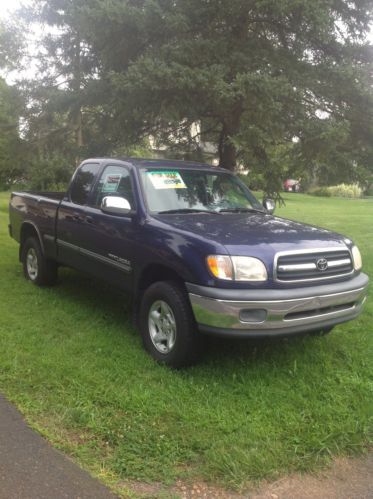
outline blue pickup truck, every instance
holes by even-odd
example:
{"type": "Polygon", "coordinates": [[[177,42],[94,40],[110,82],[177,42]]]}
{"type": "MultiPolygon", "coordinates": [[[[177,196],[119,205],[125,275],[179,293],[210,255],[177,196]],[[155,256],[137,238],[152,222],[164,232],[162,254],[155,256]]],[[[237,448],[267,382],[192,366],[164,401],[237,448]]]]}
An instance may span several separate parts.
{"type": "Polygon", "coordinates": [[[260,204],[238,177],[225,170],[198,163],[160,160],[98,158],[86,160],[77,168],[66,193],[13,192],[10,201],[10,235],[20,243],[19,256],[26,278],[38,285],[51,285],[56,281],[58,266],[68,266],[90,274],[131,293],[133,299],[134,315],[146,349],[157,361],[173,367],[181,367],[196,361],[203,349],[205,335],[209,334],[231,338],[259,338],[306,333],[327,333],[336,325],[355,318],[360,314],[367,294],[368,278],[361,270],[362,262],[359,250],[350,239],[328,230],[273,216],[274,204],[269,199],[260,204]]]}

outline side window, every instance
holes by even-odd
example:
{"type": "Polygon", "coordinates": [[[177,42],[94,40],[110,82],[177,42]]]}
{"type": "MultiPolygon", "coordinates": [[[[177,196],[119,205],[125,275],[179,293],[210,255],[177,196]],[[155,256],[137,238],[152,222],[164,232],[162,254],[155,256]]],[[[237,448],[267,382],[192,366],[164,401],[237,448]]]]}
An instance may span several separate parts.
{"type": "Polygon", "coordinates": [[[95,179],[100,167],[100,164],[84,164],[78,171],[75,176],[71,187],[70,196],[72,202],[81,205],[87,204],[88,197],[95,179]]]}
{"type": "Polygon", "coordinates": [[[93,204],[97,207],[101,207],[102,199],[107,196],[117,196],[125,198],[129,202],[132,209],[135,209],[135,200],[131,180],[130,172],[124,167],[112,165],[108,165],[104,170],[94,191],[93,198],[93,204]]]}

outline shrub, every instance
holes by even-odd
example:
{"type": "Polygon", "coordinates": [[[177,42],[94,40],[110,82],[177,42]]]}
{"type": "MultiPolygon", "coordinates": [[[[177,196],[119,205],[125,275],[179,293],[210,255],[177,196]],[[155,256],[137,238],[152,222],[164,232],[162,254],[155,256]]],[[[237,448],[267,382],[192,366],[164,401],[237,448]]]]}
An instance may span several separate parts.
{"type": "Polygon", "coordinates": [[[327,197],[331,197],[331,194],[327,187],[314,187],[309,190],[308,193],[309,194],[316,196],[327,197]]]}
{"type": "Polygon", "coordinates": [[[345,184],[343,183],[336,186],[327,187],[331,194],[333,196],[351,198],[360,198],[362,194],[362,189],[357,185],[359,184],[345,184]]]}
{"type": "Polygon", "coordinates": [[[345,184],[343,183],[335,186],[323,187],[319,187],[311,189],[308,193],[312,195],[319,196],[330,197],[332,196],[350,198],[360,198],[362,194],[362,189],[356,184],[345,184]]]}

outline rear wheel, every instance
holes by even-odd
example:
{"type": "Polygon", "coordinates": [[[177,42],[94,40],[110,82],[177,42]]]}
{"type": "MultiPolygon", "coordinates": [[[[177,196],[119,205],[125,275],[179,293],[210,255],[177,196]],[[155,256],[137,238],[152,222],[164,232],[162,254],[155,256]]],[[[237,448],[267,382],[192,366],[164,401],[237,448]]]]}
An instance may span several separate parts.
{"type": "Polygon", "coordinates": [[[180,285],[173,281],[161,281],[151,285],[144,293],[140,309],[140,330],[145,348],[155,360],[174,368],[178,368],[190,365],[196,362],[200,356],[203,349],[204,339],[198,331],[188,298],[180,285]]]}
{"type": "Polygon", "coordinates": [[[57,263],[44,257],[38,239],[34,237],[29,237],[23,245],[22,256],[23,269],[25,277],[36,285],[41,286],[53,285],[57,279],[57,263]]]}

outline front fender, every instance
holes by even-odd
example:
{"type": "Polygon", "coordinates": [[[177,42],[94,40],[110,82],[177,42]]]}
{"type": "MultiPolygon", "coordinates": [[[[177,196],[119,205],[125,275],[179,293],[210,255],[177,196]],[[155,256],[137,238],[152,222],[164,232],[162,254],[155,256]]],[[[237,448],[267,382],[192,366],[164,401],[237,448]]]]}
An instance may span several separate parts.
{"type": "Polygon", "coordinates": [[[190,282],[207,286],[214,286],[216,283],[208,271],[206,264],[206,255],[219,253],[226,254],[226,249],[222,246],[203,238],[199,236],[171,228],[165,224],[159,223],[150,223],[144,226],[143,239],[140,250],[136,256],[137,263],[135,273],[135,283],[140,280],[147,267],[157,265],[165,268],[173,272],[184,282],[190,282]]]}

